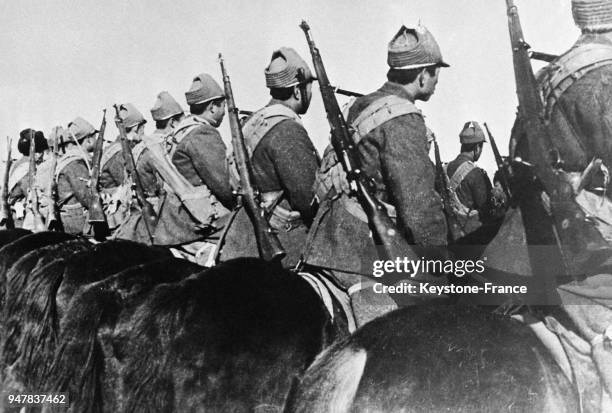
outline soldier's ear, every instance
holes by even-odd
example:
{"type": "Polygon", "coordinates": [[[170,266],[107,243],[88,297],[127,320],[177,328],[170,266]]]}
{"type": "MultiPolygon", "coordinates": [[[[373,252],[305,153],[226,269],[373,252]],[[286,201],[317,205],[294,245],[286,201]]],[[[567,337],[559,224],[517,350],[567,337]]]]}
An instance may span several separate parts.
{"type": "Polygon", "coordinates": [[[301,90],[298,83],[298,85],[293,85],[293,95],[296,100],[300,101],[301,99],[301,90]]]}
{"type": "Polygon", "coordinates": [[[425,86],[425,76],[426,68],[422,69],[418,76],[418,78],[419,86],[421,87],[425,86]]]}

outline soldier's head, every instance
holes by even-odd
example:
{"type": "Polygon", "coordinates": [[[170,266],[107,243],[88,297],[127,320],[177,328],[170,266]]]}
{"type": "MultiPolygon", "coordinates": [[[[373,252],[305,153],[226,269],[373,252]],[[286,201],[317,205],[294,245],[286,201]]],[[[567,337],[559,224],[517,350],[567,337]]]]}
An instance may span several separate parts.
{"type": "Polygon", "coordinates": [[[427,101],[434,93],[438,80],[440,68],[449,66],[443,59],[438,45],[432,34],[423,25],[411,30],[403,25],[389,43],[387,61],[390,68],[387,75],[389,81],[403,86],[415,100],[427,101]]]}
{"type": "Polygon", "coordinates": [[[40,162],[42,159],[45,151],[50,149],[42,131],[36,131],[32,129],[28,128],[20,131],[20,136],[17,147],[19,152],[25,156],[30,156],[30,143],[31,135],[34,134],[34,138],[35,142],[34,144],[35,156],[37,162],[40,162]]]}
{"type": "Polygon", "coordinates": [[[157,131],[172,131],[176,126],[184,117],[184,112],[179,103],[166,91],[164,91],[159,93],[152,109],[151,112],[152,117],[155,122],[157,131]]]}
{"type": "Polygon", "coordinates": [[[286,47],[282,47],[272,54],[271,61],[264,71],[266,81],[266,85],[270,90],[270,94],[274,99],[282,101],[298,114],[305,114],[309,107],[312,95],[312,82],[316,80],[307,64],[294,49],[286,47]]]}
{"type": "Polygon", "coordinates": [[[608,33],[612,32],[612,0],[571,0],[572,10],[572,14],[576,25],[581,29],[582,33],[608,33]]]}
{"type": "Polygon", "coordinates": [[[128,140],[131,140],[137,142],[141,141],[144,134],[144,129],[146,121],[141,112],[131,103],[124,103],[119,106],[119,116],[123,122],[128,140]]]}
{"type": "Polygon", "coordinates": [[[217,82],[208,74],[202,73],[194,78],[190,89],[185,93],[187,102],[190,108],[190,113],[194,115],[202,118],[211,124],[212,126],[217,127],[221,124],[225,115],[225,96],[223,91],[217,82]]]}
{"type": "Polygon", "coordinates": [[[473,161],[477,161],[480,157],[482,153],[484,142],[486,142],[484,132],[478,123],[474,121],[470,121],[465,123],[463,128],[459,135],[461,146],[461,152],[472,157],[473,161]]]}
{"type": "Polygon", "coordinates": [[[67,126],[65,131],[67,136],[64,139],[64,145],[67,147],[78,144],[86,151],[91,152],[93,151],[95,145],[96,135],[98,131],[87,121],[81,117],[77,117],[71,122],[67,126]]]}

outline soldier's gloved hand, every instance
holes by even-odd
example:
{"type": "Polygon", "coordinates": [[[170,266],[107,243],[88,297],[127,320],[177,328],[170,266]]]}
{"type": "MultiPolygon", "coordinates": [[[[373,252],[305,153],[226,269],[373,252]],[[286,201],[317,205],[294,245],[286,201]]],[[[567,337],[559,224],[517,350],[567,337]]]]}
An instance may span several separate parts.
{"type": "Polygon", "coordinates": [[[341,164],[338,163],[332,167],[330,171],[331,178],[333,186],[338,194],[343,193],[349,193],[350,189],[347,178],[346,179],[346,174],[341,164]]]}
{"type": "Polygon", "coordinates": [[[229,177],[230,185],[233,190],[237,190],[240,186],[240,178],[235,161],[234,155],[232,150],[226,157],[226,162],[227,168],[229,172],[229,177]]]}
{"type": "Polygon", "coordinates": [[[17,202],[13,205],[14,215],[16,219],[23,219],[25,215],[25,207],[23,202],[17,202]]]}

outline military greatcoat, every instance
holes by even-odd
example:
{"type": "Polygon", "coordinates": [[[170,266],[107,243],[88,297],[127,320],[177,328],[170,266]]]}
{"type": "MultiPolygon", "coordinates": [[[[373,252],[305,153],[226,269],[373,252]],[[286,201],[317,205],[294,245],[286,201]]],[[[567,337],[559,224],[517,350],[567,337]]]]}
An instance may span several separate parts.
{"type": "MultiPolygon", "coordinates": [[[[362,137],[357,146],[364,173],[375,180],[377,198],[395,207],[398,226],[410,243],[425,247],[433,247],[427,253],[443,255],[447,239],[447,227],[440,197],[434,188],[434,168],[427,152],[426,126],[422,114],[415,112],[393,118],[381,124],[362,137]]],[[[344,194],[322,203],[312,228],[312,240],[306,252],[306,262],[311,265],[357,274],[372,275],[372,262],[379,259],[374,247],[368,224],[347,209],[347,196],[344,194]]],[[[401,85],[387,81],[380,89],[366,96],[357,99],[350,108],[347,121],[351,123],[373,102],[385,96],[391,95],[412,102],[411,98],[401,85]]]]}
{"type": "MultiPolygon", "coordinates": [[[[226,208],[230,209],[234,202],[229,180],[229,174],[226,162],[226,147],[217,129],[203,121],[198,121],[199,125],[193,128],[177,143],[172,158],[173,163],[181,174],[194,186],[206,185],[217,200],[226,208]]],[[[185,207],[177,197],[170,193],[166,196],[161,208],[158,225],[156,229],[156,242],[163,239],[165,245],[179,245],[214,237],[213,233],[222,228],[224,216],[215,223],[216,229],[203,231],[197,228],[197,223],[185,207]]]]}
{"type": "MultiPolygon", "coordinates": [[[[313,185],[320,162],[317,152],[305,129],[299,121],[288,118],[275,125],[266,133],[253,150],[251,159],[254,175],[254,182],[260,192],[266,194],[282,192],[277,205],[285,211],[299,212],[299,218],[291,222],[283,220],[276,225],[276,217],[271,219],[271,225],[275,231],[287,255],[283,260],[283,265],[287,267],[294,266],[299,261],[303,247],[306,241],[308,226],[313,217],[312,203],[313,195],[313,185]]],[[[242,209],[237,214],[229,230],[222,250],[221,261],[242,256],[259,256],[254,230],[246,212],[242,209]]],[[[283,104],[273,98],[267,106],[283,104]]]]}

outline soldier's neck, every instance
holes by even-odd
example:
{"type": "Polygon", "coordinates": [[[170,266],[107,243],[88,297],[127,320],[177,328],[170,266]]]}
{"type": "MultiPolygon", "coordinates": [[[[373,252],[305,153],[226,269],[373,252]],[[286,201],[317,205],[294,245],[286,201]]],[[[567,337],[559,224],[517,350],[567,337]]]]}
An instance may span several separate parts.
{"type": "Polygon", "coordinates": [[[267,106],[278,104],[282,105],[290,109],[294,112],[297,113],[297,106],[299,102],[291,100],[291,99],[285,101],[273,98],[272,98],[268,104],[267,106]]]}
{"type": "Polygon", "coordinates": [[[406,96],[410,101],[414,103],[420,96],[420,91],[419,87],[415,82],[412,83],[404,85],[400,85],[406,92],[407,96],[406,96]]]}
{"type": "Polygon", "coordinates": [[[207,112],[204,113],[199,115],[195,115],[195,113],[193,116],[198,119],[203,121],[212,126],[213,124],[213,123],[212,119],[208,116],[207,112]]]}
{"type": "Polygon", "coordinates": [[[469,160],[474,162],[475,161],[474,159],[475,157],[473,152],[461,152],[461,156],[468,158],[469,160]]]}

